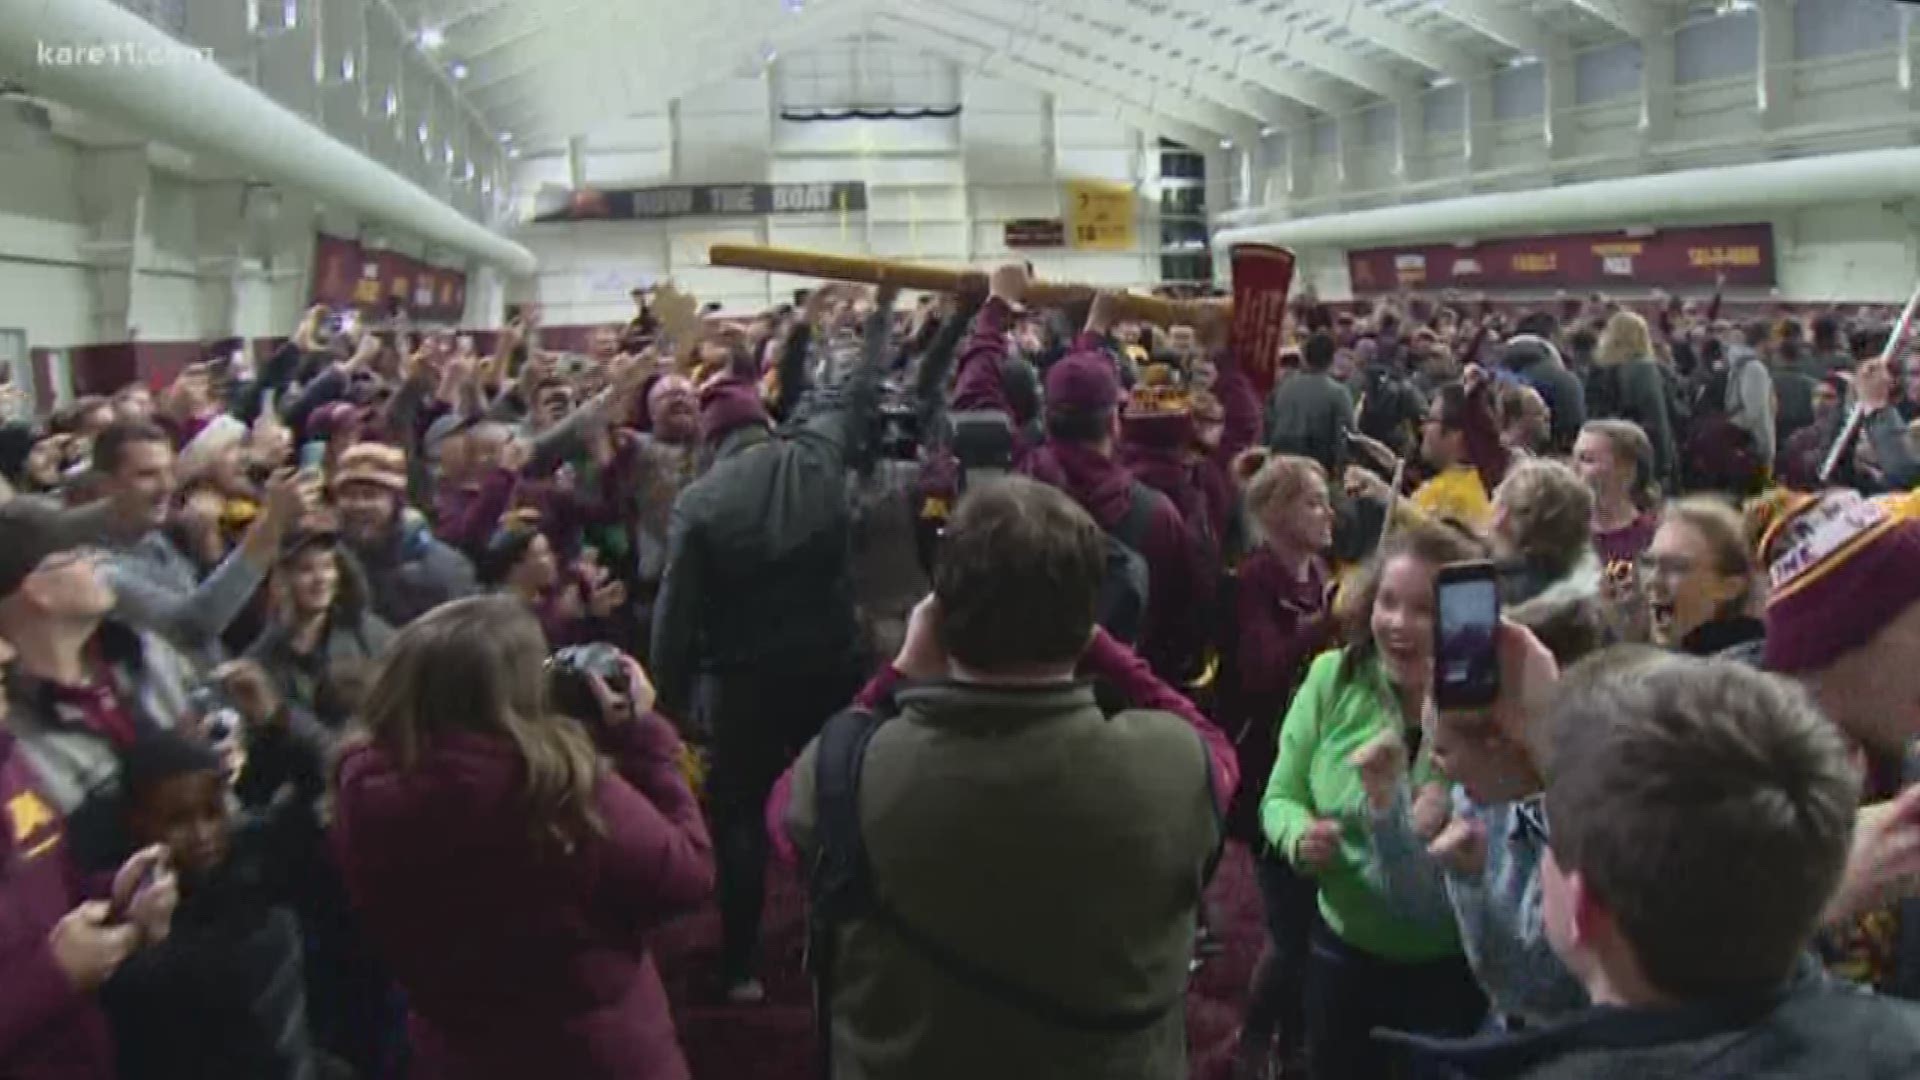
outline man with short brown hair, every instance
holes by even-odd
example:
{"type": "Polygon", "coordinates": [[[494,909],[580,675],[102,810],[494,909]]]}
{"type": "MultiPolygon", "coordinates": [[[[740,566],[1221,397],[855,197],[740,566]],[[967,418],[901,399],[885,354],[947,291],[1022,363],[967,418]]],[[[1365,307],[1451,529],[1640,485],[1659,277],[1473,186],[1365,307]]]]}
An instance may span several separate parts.
{"type": "Polygon", "coordinates": [[[1842,738],[1801,689],[1735,662],[1662,656],[1620,666],[1566,688],[1545,721],[1547,856],[1540,869],[1545,927],[1555,951],[1583,983],[1596,1006],[1555,1026],[1507,1037],[1452,1044],[1412,1041],[1463,1077],[1559,1080],[1670,1076],[1711,1080],[1753,1077],[1861,1080],[1920,1075],[1920,1010],[1831,982],[1804,955],[1843,871],[1852,839],[1858,784],[1842,738]]]}
{"type": "Polygon", "coordinates": [[[1237,783],[1237,760],[1225,736],[1133,654],[1094,625],[1095,598],[1105,563],[1100,527],[1067,493],[1020,477],[974,486],[947,527],[931,596],[914,610],[900,655],[859,700],[887,711],[858,744],[836,739],[845,715],[809,746],[768,805],[775,842],[790,841],[816,875],[857,847],[879,900],[873,908],[827,927],[817,959],[828,957],[820,1007],[831,1012],[830,1075],[841,1080],[944,1080],[987,1076],[1156,1080],[1187,1075],[1183,996],[1205,868],[1220,839],[1220,816],[1237,783]],[[1106,680],[1136,707],[1107,719],[1081,673],[1106,680]],[[851,801],[840,783],[852,768],[858,779],[851,801]]]}

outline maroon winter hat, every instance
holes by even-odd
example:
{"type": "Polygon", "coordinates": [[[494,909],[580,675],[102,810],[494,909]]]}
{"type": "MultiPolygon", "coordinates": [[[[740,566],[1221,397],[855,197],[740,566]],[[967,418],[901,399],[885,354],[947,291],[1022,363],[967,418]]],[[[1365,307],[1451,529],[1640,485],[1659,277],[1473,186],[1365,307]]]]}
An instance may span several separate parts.
{"type": "Polygon", "coordinates": [[[1770,670],[1789,674],[1822,670],[1867,642],[1920,598],[1920,525],[1901,504],[1868,499],[1851,490],[1836,490],[1796,500],[1767,531],[1758,547],[1772,586],[1765,615],[1764,665],[1770,670]]]}
{"type": "Polygon", "coordinates": [[[1048,410],[1093,414],[1111,412],[1118,406],[1121,389],[1114,363],[1103,351],[1079,351],[1071,354],[1057,362],[1048,370],[1045,380],[1046,406],[1048,410]]]}
{"type": "Polygon", "coordinates": [[[722,375],[709,381],[701,388],[699,396],[703,435],[708,441],[717,442],[733,431],[753,424],[768,425],[770,421],[755,385],[732,375],[722,375]]]}

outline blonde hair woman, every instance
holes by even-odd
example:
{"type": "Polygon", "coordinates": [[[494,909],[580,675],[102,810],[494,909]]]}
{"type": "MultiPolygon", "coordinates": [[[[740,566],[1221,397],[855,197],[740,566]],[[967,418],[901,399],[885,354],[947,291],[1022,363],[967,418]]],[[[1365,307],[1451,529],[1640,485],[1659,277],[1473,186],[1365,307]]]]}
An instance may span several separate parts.
{"type": "Polygon", "coordinates": [[[1587,389],[1588,414],[1591,419],[1622,419],[1639,424],[1653,446],[1656,478],[1667,483],[1676,475],[1677,462],[1675,420],[1670,409],[1665,376],[1655,355],[1647,323],[1639,314],[1622,310],[1609,319],[1599,341],[1587,389]]]}
{"type": "Polygon", "coordinates": [[[1266,1075],[1280,1039],[1279,1059],[1297,1058],[1304,1050],[1304,1003],[1300,992],[1316,895],[1314,881],[1294,871],[1283,854],[1260,842],[1259,805],[1275,763],[1280,722],[1313,657],[1333,643],[1337,630],[1329,605],[1331,575],[1325,559],[1332,544],[1334,515],[1326,472],[1316,460],[1254,448],[1242,453],[1234,465],[1243,482],[1245,514],[1257,544],[1238,567],[1226,716],[1240,756],[1243,785],[1230,822],[1241,838],[1253,842],[1268,939],[1253,978],[1238,1050],[1241,1075],[1266,1075]]]}
{"type": "Polygon", "coordinates": [[[677,769],[681,745],[671,725],[651,712],[654,691],[639,664],[620,656],[616,674],[581,673],[599,707],[599,717],[567,718],[548,708],[547,644],[531,611],[510,596],[461,600],[435,609],[400,632],[384,660],[362,710],[369,738],[343,752],[335,781],[335,845],[351,900],[409,999],[415,1077],[491,1080],[547,1075],[594,1080],[681,1080],[689,1075],[645,937],[652,926],[707,899],[714,877],[711,847],[699,807],[677,769]]]}

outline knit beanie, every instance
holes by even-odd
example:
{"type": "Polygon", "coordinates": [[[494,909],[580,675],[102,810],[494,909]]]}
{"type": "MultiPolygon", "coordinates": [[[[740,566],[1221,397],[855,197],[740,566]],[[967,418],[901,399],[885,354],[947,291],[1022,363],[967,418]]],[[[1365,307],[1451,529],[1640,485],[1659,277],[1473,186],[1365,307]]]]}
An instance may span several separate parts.
{"type": "Polygon", "coordinates": [[[1081,351],[1070,354],[1050,367],[1045,376],[1046,409],[1050,412],[1093,414],[1107,413],[1115,409],[1119,403],[1121,387],[1114,362],[1106,353],[1099,351],[1081,351]]]}
{"type": "Polygon", "coordinates": [[[1821,670],[1863,645],[1920,598],[1920,520],[1914,519],[1914,501],[1873,501],[1849,489],[1793,498],[1766,531],[1757,547],[1771,585],[1766,612],[1765,667],[1788,674],[1821,670]]]}
{"type": "Polygon", "coordinates": [[[701,388],[699,397],[703,435],[710,442],[717,442],[735,430],[752,425],[766,425],[770,423],[768,414],[760,399],[758,388],[754,384],[730,374],[723,374],[710,380],[701,388]]]}
{"type": "Polygon", "coordinates": [[[248,434],[248,426],[232,416],[223,414],[209,421],[181,450],[176,459],[176,473],[184,478],[192,478],[211,468],[226,451],[244,442],[248,434]]]}

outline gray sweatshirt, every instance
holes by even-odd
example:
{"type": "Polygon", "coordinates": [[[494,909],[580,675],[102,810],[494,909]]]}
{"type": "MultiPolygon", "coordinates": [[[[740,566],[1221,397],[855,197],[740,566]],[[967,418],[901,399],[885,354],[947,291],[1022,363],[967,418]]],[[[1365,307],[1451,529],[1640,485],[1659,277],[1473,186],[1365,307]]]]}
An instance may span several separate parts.
{"type": "Polygon", "coordinates": [[[1732,350],[1725,402],[1725,410],[1730,422],[1749,433],[1756,454],[1769,469],[1775,460],[1776,438],[1772,379],[1767,367],[1750,348],[1737,347],[1732,350]]]}
{"type": "Polygon", "coordinates": [[[1472,969],[1501,1017],[1519,1018],[1531,1026],[1548,1024],[1587,1004],[1587,993],[1551,950],[1543,920],[1539,868],[1547,843],[1538,812],[1523,812],[1526,802],[1476,807],[1457,786],[1452,794],[1454,816],[1479,819],[1487,836],[1485,865],[1479,876],[1462,876],[1444,868],[1427,854],[1426,846],[1411,829],[1405,787],[1391,810],[1372,816],[1370,833],[1383,893],[1408,915],[1429,919],[1450,909],[1472,969]]]}
{"type": "Polygon", "coordinates": [[[136,629],[157,633],[204,670],[228,659],[221,636],[245,608],[265,578],[266,571],[235,549],[202,582],[195,564],[162,532],[154,529],[133,543],[112,548],[103,570],[118,599],[113,615],[136,629]]]}

